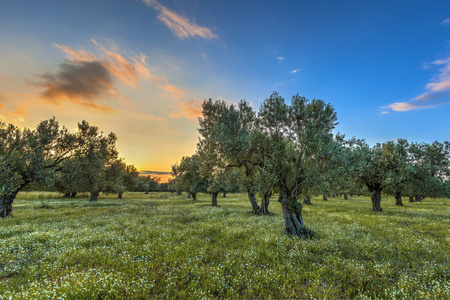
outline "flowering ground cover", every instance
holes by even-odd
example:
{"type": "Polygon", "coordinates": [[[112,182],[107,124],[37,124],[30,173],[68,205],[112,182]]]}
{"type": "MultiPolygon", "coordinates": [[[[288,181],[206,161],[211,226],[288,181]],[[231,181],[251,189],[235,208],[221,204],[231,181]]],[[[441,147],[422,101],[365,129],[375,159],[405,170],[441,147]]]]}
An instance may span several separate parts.
{"type": "Polygon", "coordinates": [[[382,201],[383,213],[373,213],[369,199],[355,196],[349,200],[334,197],[325,202],[313,197],[313,206],[304,206],[303,216],[306,226],[316,232],[316,238],[307,240],[284,236],[282,215],[279,203],[273,198],[269,208],[273,216],[258,216],[249,214],[250,205],[245,195],[237,194],[218,199],[219,207],[212,207],[210,196],[202,193],[196,201],[168,193],[128,193],[120,200],[103,194],[97,202],[88,202],[87,198],[63,199],[57,193],[20,193],[14,204],[13,218],[0,219],[0,299],[99,299],[194,298],[291,298],[320,299],[325,298],[450,299],[450,229],[449,199],[427,199],[417,203],[408,203],[403,207],[396,207],[394,199],[382,201]]]}

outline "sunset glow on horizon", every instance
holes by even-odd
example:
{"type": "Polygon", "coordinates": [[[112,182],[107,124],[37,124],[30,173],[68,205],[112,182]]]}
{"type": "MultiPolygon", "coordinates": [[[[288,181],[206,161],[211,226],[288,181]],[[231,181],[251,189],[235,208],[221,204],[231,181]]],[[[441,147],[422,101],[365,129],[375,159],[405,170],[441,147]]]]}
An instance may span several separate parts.
{"type": "Polygon", "coordinates": [[[168,180],[172,164],[195,152],[198,135],[197,130],[202,101],[206,99],[223,99],[232,104],[244,98],[256,108],[275,90],[288,101],[297,93],[308,98],[318,98],[331,103],[337,111],[339,124],[336,131],[374,143],[401,138],[422,142],[448,139],[450,104],[450,1],[408,1],[287,1],[280,3],[269,1],[217,1],[131,0],[49,1],[1,1],[0,6],[0,121],[32,129],[42,120],[52,117],[71,130],[84,119],[105,133],[114,132],[118,137],[117,148],[127,164],[133,164],[144,174],[161,177],[163,183],[168,180]]]}

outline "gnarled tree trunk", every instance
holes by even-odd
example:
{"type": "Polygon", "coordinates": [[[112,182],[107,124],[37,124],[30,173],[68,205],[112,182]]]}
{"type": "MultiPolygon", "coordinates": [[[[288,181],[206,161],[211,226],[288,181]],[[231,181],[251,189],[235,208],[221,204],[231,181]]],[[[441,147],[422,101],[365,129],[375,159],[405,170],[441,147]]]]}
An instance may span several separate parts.
{"type": "Polygon", "coordinates": [[[327,194],[323,194],[323,201],[327,201],[328,199],[326,195],[327,194]]]}
{"type": "Polygon", "coordinates": [[[399,192],[398,191],[395,195],[396,203],[396,205],[401,206],[403,206],[401,193],[399,192]]]}
{"type": "Polygon", "coordinates": [[[349,200],[347,193],[344,193],[344,200],[349,200]]]}
{"type": "Polygon", "coordinates": [[[227,194],[227,192],[223,192],[223,198],[226,198],[227,194]]]}
{"type": "Polygon", "coordinates": [[[123,194],[124,193],[120,192],[118,194],[118,199],[122,199],[123,198],[123,194]]]}
{"type": "Polygon", "coordinates": [[[372,210],[376,212],[380,212],[382,211],[381,204],[381,194],[382,188],[380,184],[374,184],[372,185],[368,185],[368,188],[371,193],[372,206],[372,210]]]}
{"type": "Polygon", "coordinates": [[[286,184],[282,182],[280,185],[280,193],[278,201],[279,201],[282,207],[283,212],[284,226],[284,233],[288,235],[293,235],[303,237],[309,237],[313,235],[313,232],[305,227],[304,226],[302,216],[302,210],[301,203],[298,202],[296,197],[292,196],[292,192],[288,189],[286,184]]]}
{"type": "Polygon", "coordinates": [[[5,218],[11,216],[12,216],[12,206],[13,202],[15,199],[18,192],[15,193],[7,196],[0,197],[0,216],[1,218],[5,218]]]}
{"type": "Polygon", "coordinates": [[[248,191],[248,197],[252,206],[252,212],[256,214],[258,214],[260,211],[261,210],[258,204],[257,203],[256,198],[254,193],[248,191]]]}
{"type": "Polygon", "coordinates": [[[218,192],[213,192],[212,195],[212,206],[217,206],[217,200],[218,192]]]}
{"type": "Polygon", "coordinates": [[[409,196],[409,202],[412,202],[410,203],[414,202],[414,197],[413,196],[409,196]]]}
{"type": "Polygon", "coordinates": [[[90,194],[91,198],[90,196],[90,201],[97,201],[98,195],[99,197],[99,192],[91,192],[90,194]]]}
{"type": "Polygon", "coordinates": [[[196,195],[197,196],[196,192],[193,192],[191,193],[192,197],[193,200],[197,200],[197,199],[196,195]]]}
{"type": "Polygon", "coordinates": [[[265,193],[262,200],[261,201],[260,213],[264,215],[269,215],[270,213],[268,209],[269,204],[270,202],[270,198],[272,194],[271,192],[266,192],[268,193],[265,193]]]}
{"type": "Polygon", "coordinates": [[[311,201],[310,196],[306,196],[303,201],[303,203],[308,205],[312,205],[311,201]]]}

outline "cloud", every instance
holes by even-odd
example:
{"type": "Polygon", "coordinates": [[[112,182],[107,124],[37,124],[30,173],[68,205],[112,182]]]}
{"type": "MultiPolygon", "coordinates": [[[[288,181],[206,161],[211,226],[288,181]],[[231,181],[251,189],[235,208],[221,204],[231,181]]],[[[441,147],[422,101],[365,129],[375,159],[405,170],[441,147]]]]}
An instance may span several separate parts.
{"type": "Polygon", "coordinates": [[[381,114],[389,114],[391,112],[387,111],[382,111],[381,114]]]}
{"type": "Polygon", "coordinates": [[[388,108],[394,111],[406,111],[422,109],[428,108],[432,108],[434,106],[426,105],[418,105],[412,104],[409,102],[396,102],[386,106],[381,107],[384,108],[388,108]]]}
{"type": "Polygon", "coordinates": [[[151,73],[146,61],[147,57],[143,54],[131,56],[125,53],[120,53],[116,46],[112,49],[105,48],[92,38],[91,42],[96,48],[96,54],[83,49],[77,50],[65,45],[53,44],[54,47],[64,52],[69,61],[65,63],[60,64],[57,70],[40,75],[41,81],[36,84],[44,90],[41,95],[45,99],[57,104],[67,101],[93,109],[109,112],[115,111],[112,107],[99,103],[104,99],[112,95],[119,99],[121,98],[116,89],[117,83],[123,83],[137,90],[140,90],[140,80],[145,79],[150,80],[157,88],[174,98],[178,99],[186,95],[185,91],[172,84],[170,84],[166,78],[155,75],[151,73]]]}
{"type": "Polygon", "coordinates": [[[139,76],[150,78],[151,75],[146,64],[146,56],[142,54],[135,56],[129,56],[125,54],[120,54],[116,51],[107,49],[92,39],[91,43],[95,45],[99,53],[98,57],[88,51],[84,50],[77,51],[65,45],[53,44],[54,47],[63,51],[71,62],[100,62],[106,70],[114,77],[137,90],[139,86],[139,76]]]}
{"type": "Polygon", "coordinates": [[[280,62],[285,60],[285,58],[283,57],[277,57],[277,60],[281,61],[280,62]]]}
{"type": "Polygon", "coordinates": [[[92,101],[107,94],[114,89],[112,82],[112,77],[108,70],[104,67],[102,63],[97,61],[80,61],[61,64],[58,71],[54,73],[47,73],[40,76],[43,80],[40,84],[44,89],[42,97],[56,103],[60,103],[63,99],[67,99],[85,106],[95,108],[100,108],[100,106],[92,101]]]}
{"type": "Polygon", "coordinates": [[[143,170],[138,173],[141,175],[171,175],[171,172],[152,171],[147,170],[143,170]]]}
{"type": "Polygon", "coordinates": [[[450,18],[447,18],[443,20],[440,24],[450,26],[450,18]]]}
{"type": "Polygon", "coordinates": [[[397,102],[381,108],[388,108],[397,111],[405,111],[437,107],[446,104],[450,103],[450,57],[448,58],[434,61],[426,66],[428,67],[433,66],[440,66],[439,73],[433,77],[431,81],[425,87],[425,92],[424,92],[407,102],[397,102]]]}
{"type": "Polygon", "coordinates": [[[196,118],[200,116],[202,116],[202,109],[203,100],[189,100],[191,101],[184,102],[180,102],[178,107],[175,112],[173,112],[170,116],[170,117],[175,118],[196,118]]]}
{"type": "Polygon", "coordinates": [[[164,23],[171,30],[173,34],[182,39],[190,37],[198,36],[202,38],[209,39],[213,39],[218,37],[213,33],[212,33],[211,29],[197,25],[194,21],[190,21],[186,18],[168,9],[159,3],[155,0],[142,0],[146,5],[153,8],[159,12],[158,19],[164,23]]]}
{"type": "Polygon", "coordinates": [[[301,69],[297,69],[293,70],[289,73],[291,74],[295,74],[299,72],[300,70],[301,69]]]}

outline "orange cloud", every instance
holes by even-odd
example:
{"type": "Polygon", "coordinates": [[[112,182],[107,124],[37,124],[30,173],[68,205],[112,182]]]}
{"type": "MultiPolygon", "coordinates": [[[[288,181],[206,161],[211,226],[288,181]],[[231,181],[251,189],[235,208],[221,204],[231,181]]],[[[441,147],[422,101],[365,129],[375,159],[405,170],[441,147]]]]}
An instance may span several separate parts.
{"type": "Polygon", "coordinates": [[[136,89],[139,89],[139,79],[142,78],[151,80],[157,88],[170,93],[175,97],[182,97],[186,95],[185,91],[168,82],[166,78],[155,75],[151,73],[146,61],[147,57],[142,53],[135,56],[129,56],[125,54],[120,54],[114,50],[107,49],[101,45],[95,40],[91,38],[91,43],[95,45],[100,55],[97,56],[85,50],[77,51],[68,46],[53,44],[53,46],[63,51],[72,63],[89,62],[96,62],[102,65],[109,73],[112,78],[120,81],[136,89]]]}
{"type": "Polygon", "coordinates": [[[189,100],[191,101],[184,102],[180,102],[179,104],[178,111],[173,112],[170,116],[170,117],[175,118],[196,118],[202,116],[202,108],[203,100],[189,100]]]}
{"type": "Polygon", "coordinates": [[[158,19],[164,23],[171,30],[173,34],[180,38],[185,38],[197,36],[207,39],[213,39],[218,37],[209,28],[203,27],[198,25],[194,22],[189,21],[187,18],[180,15],[168,9],[160,4],[155,0],[142,0],[146,5],[152,7],[159,12],[158,19]]]}

